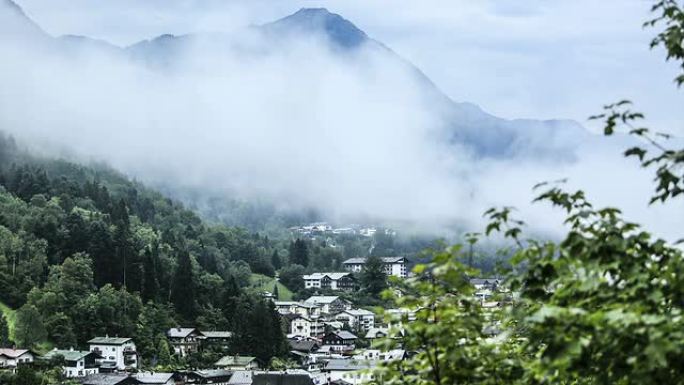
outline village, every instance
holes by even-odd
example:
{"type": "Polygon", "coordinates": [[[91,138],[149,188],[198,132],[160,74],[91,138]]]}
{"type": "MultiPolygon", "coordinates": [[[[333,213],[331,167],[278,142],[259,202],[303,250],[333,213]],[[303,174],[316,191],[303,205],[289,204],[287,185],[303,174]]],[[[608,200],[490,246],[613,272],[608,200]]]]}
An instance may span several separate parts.
{"type": "MultiPolygon", "coordinates": [[[[300,301],[281,301],[269,297],[280,316],[289,347],[290,365],[280,370],[271,370],[260,365],[255,357],[247,355],[224,355],[208,368],[187,368],[166,372],[154,372],[143,366],[134,339],[123,336],[93,336],[85,350],[78,350],[73,347],[57,347],[42,356],[32,349],[12,348],[0,348],[0,370],[15,371],[23,365],[30,365],[42,361],[59,362],[63,375],[81,385],[184,385],[189,384],[246,385],[286,384],[301,385],[335,384],[340,385],[355,385],[365,383],[373,379],[372,371],[379,363],[406,359],[415,353],[398,347],[388,350],[383,342],[403,333],[402,325],[415,319],[416,309],[370,309],[358,307],[350,300],[344,298],[340,295],[358,290],[355,274],[361,271],[366,260],[362,258],[352,258],[343,262],[345,272],[318,272],[302,276],[307,289],[319,290],[327,295],[314,295],[300,301]]],[[[202,330],[190,325],[180,325],[167,331],[166,336],[173,355],[180,358],[208,349],[227,349],[231,343],[232,331],[202,330]]],[[[472,278],[471,283],[475,288],[478,302],[484,307],[499,307],[498,303],[490,299],[502,283],[498,278],[472,278]]],[[[386,257],[382,259],[386,275],[403,279],[408,277],[407,259],[403,257],[386,257]]]]}

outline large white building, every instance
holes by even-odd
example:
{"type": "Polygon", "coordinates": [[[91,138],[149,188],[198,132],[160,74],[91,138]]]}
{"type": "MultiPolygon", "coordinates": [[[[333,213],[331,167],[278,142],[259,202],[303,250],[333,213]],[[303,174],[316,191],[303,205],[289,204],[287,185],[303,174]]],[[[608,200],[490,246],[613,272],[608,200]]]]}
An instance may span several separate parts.
{"type": "Polygon", "coordinates": [[[134,342],[131,338],[107,337],[96,337],[88,341],[90,351],[98,354],[103,357],[100,364],[102,370],[110,369],[119,371],[136,368],[138,363],[136,347],[134,342]]]}
{"type": "MultiPolygon", "coordinates": [[[[393,276],[403,278],[407,278],[407,261],[405,257],[383,257],[382,259],[385,269],[385,273],[389,276],[393,276]]],[[[354,272],[361,272],[368,258],[352,258],[343,262],[343,266],[349,271],[354,272]]]]}
{"type": "Polygon", "coordinates": [[[321,320],[315,319],[310,319],[302,316],[298,316],[291,320],[290,327],[290,336],[312,337],[316,337],[324,333],[325,329],[325,325],[321,320]]]}
{"type": "Polygon", "coordinates": [[[335,317],[335,320],[346,323],[352,328],[367,331],[375,326],[375,315],[373,312],[363,309],[350,309],[337,314],[335,317]]]}
{"type": "Polygon", "coordinates": [[[62,368],[64,376],[69,378],[78,377],[84,377],[90,375],[99,373],[99,365],[97,361],[102,359],[102,356],[94,352],[88,351],[77,351],[73,349],[67,350],[62,350],[54,349],[46,354],[44,358],[49,359],[62,357],[64,361],[64,364],[62,368]]]}
{"type": "Polygon", "coordinates": [[[332,273],[315,273],[307,275],[303,275],[303,281],[304,279],[306,289],[319,289],[342,290],[353,290],[355,286],[355,280],[351,273],[337,272],[332,273]]]}
{"type": "Polygon", "coordinates": [[[324,314],[335,314],[351,308],[351,302],[343,299],[337,296],[312,296],[305,300],[304,304],[316,305],[316,306],[320,307],[320,312],[324,314]]]}
{"type": "Polygon", "coordinates": [[[4,369],[15,370],[19,365],[26,364],[33,362],[35,358],[34,354],[32,351],[25,349],[20,349],[0,348],[0,370],[4,369]]]}

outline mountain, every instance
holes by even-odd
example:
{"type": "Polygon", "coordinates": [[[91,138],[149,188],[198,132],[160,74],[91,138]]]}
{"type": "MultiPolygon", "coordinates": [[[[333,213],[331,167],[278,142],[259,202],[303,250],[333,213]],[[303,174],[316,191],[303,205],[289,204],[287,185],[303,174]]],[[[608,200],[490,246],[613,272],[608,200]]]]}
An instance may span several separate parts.
{"type": "Polygon", "coordinates": [[[43,38],[47,38],[49,37],[34,21],[30,19],[18,5],[11,0],[0,0],[0,38],[19,39],[32,38],[36,37],[43,38]]]}

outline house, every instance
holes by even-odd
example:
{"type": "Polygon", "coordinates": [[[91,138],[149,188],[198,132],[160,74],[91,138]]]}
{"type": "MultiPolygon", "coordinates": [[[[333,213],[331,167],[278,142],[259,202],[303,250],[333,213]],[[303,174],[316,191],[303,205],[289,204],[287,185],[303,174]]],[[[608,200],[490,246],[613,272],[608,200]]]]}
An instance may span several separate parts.
{"type": "Polygon", "coordinates": [[[315,337],[319,335],[324,333],[324,323],[316,319],[310,319],[300,315],[298,315],[290,321],[290,333],[292,336],[311,337],[315,337]]]}
{"type": "MultiPolygon", "coordinates": [[[[384,257],[382,259],[384,266],[384,270],[387,275],[402,278],[407,278],[407,259],[404,257],[384,257]]],[[[343,265],[346,270],[353,272],[361,272],[367,260],[366,258],[352,258],[343,262],[343,265]]]]}
{"type": "Polygon", "coordinates": [[[123,338],[106,336],[104,337],[96,337],[88,341],[90,351],[95,353],[103,357],[100,361],[100,372],[119,370],[120,371],[137,368],[138,358],[135,344],[131,338],[123,338]]]}
{"type": "Polygon", "coordinates": [[[373,340],[387,337],[389,333],[389,332],[388,328],[378,327],[373,327],[369,329],[368,330],[365,336],[366,339],[373,340]]]}
{"type": "Polygon", "coordinates": [[[81,378],[77,381],[82,385],[138,385],[138,382],[131,376],[127,374],[119,373],[100,373],[96,374],[92,374],[81,378]]]}
{"type": "Polygon", "coordinates": [[[392,361],[397,361],[406,359],[408,356],[406,351],[402,349],[395,349],[387,351],[383,351],[376,349],[366,349],[356,354],[351,358],[361,360],[392,361]]]}
{"type": "Polygon", "coordinates": [[[277,311],[282,315],[289,314],[297,314],[309,318],[316,318],[320,317],[321,313],[321,307],[316,304],[303,302],[305,303],[290,301],[275,301],[274,303],[277,311]]]}
{"type": "Polygon", "coordinates": [[[175,385],[174,374],[175,373],[146,372],[134,373],[133,377],[139,385],[175,385]]]}
{"type": "Polygon", "coordinates": [[[32,351],[25,349],[20,349],[0,348],[0,369],[8,369],[13,371],[20,365],[29,363],[34,362],[36,355],[32,351]]]}
{"type": "Polygon", "coordinates": [[[103,360],[102,356],[94,352],[88,351],[77,351],[72,349],[68,350],[59,350],[55,348],[42,357],[45,359],[58,359],[62,357],[64,361],[62,368],[64,376],[69,378],[86,376],[99,373],[99,366],[98,361],[103,360]]]}
{"type": "Polygon", "coordinates": [[[315,305],[320,307],[320,312],[326,314],[333,314],[338,313],[351,308],[351,302],[343,299],[337,296],[311,296],[303,302],[306,304],[315,305]]]}
{"type": "Polygon", "coordinates": [[[340,331],[335,331],[327,333],[322,339],[323,345],[320,350],[325,350],[329,352],[349,352],[354,350],[357,337],[353,334],[347,331],[342,330],[340,331]]]}
{"type": "Polygon", "coordinates": [[[310,375],[305,372],[298,373],[284,372],[268,372],[264,373],[255,373],[252,378],[252,385],[315,385],[310,375]]]}
{"type": "Polygon", "coordinates": [[[335,320],[346,323],[350,327],[353,329],[357,329],[367,331],[375,325],[375,315],[373,312],[363,309],[350,309],[339,313],[335,316],[335,320]]]}
{"type": "Polygon", "coordinates": [[[320,347],[319,343],[315,340],[309,339],[287,339],[290,346],[291,351],[294,351],[306,354],[312,353],[318,350],[320,347]]]}
{"type": "Polygon", "coordinates": [[[233,333],[229,331],[200,331],[200,339],[204,344],[213,346],[217,346],[225,348],[229,347],[231,337],[233,333]]]}
{"type": "Polygon", "coordinates": [[[187,355],[198,351],[200,342],[202,335],[196,328],[189,328],[175,327],[177,328],[172,328],[167,331],[167,337],[175,353],[181,357],[185,357],[187,355]]]}
{"type": "Polygon", "coordinates": [[[322,371],[324,373],[326,382],[331,383],[342,381],[348,384],[356,385],[368,382],[374,379],[371,370],[377,366],[377,361],[371,360],[341,359],[331,359],[326,364],[322,371]]]}
{"type": "Polygon", "coordinates": [[[351,273],[314,273],[309,275],[303,275],[303,279],[305,283],[305,288],[310,289],[325,289],[332,290],[349,291],[354,289],[356,285],[356,281],[351,273]]]}
{"type": "Polygon", "coordinates": [[[237,371],[238,370],[254,370],[259,368],[258,362],[257,362],[255,357],[247,356],[232,355],[228,355],[223,357],[214,364],[214,366],[221,369],[237,371]]]}
{"type": "Polygon", "coordinates": [[[502,279],[492,278],[471,278],[470,283],[475,289],[475,295],[480,301],[483,306],[491,307],[498,305],[498,302],[493,302],[493,297],[495,293],[499,290],[502,283],[502,279]]]}
{"type": "Polygon", "coordinates": [[[234,372],[228,370],[218,369],[213,370],[202,370],[180,373],[178,373],[180,378],[182,378],[182,383],[186,385],[195,385],[193,384],[202,385],[206,384],[219,385],[228,385],[234,372]]]}

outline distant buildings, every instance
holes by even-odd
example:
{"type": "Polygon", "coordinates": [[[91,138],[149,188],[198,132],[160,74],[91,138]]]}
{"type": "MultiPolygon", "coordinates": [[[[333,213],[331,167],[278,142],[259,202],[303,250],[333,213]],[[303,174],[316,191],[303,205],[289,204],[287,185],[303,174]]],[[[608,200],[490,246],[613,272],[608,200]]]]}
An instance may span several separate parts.
{"type": "Polygon", "coordinates": [[[357,329],[361,330],[365,332],[369,330],[375,326],[375,314],[370,311],[362,309],[349,309],[339,313],[335,316],[335,320],[345,323],[353,329],[357,329]]]}
{"type": "Polygon", "coordinates": [[[241,370],[254,370],[259,368],[258,364],[255,357],[247,356],[232,355],[228,355],[223,357],[215,363],[216,367],[221,369],[234,371],[241,370]]]}
{"type": "Polygon", "coordinates": [[[175,353],[182,357],[186,356],[187,354],[197,352],[199,348],[201,337],[200,331],[195,328],[188,328],[176,327],[168,330],[167,333],[167,337],[175,353]]]}
{"type": "Polygon", "coordinates": [[[351,302],[343,299],[337,296],[312,296],[304,301],[305,304],[309,304],[319,306],[321,309],[321,313],[329,314],[333,314],[341,312],[345,310],[351,309],[351,302]]]}
{"type": "MultiPolygon", "coordinates": [[[[393,276],[401,278],[407,278],[407,261],[405,257],[384,257],[382,260],[384,264],[385,272],[388,276],[393,276]]],[[[361,272],[368,258],[352,258],[343,262],[343,267],[350,272],[361,272]]]]}
{"type": "Polygon", "coordinates": [[[304,284],[306,289],[324,289],[346,291],[354,290],[356,284],[356,280],[351,273],[315,273],[307,275],[303,275],[304,284]]]}

